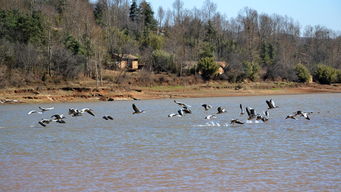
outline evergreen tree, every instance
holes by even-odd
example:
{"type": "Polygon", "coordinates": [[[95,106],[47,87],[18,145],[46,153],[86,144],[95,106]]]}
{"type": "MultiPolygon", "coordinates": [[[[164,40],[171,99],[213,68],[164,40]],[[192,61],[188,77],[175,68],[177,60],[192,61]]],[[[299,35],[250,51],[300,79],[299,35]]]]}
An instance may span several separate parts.
{"type": "Polygon", "coordinates": [[[137,5],[136,0],[133,0],[133,1],[130,7],[129,17],[131,21],[136,22],[138,21],[139,14],[139,10],[137,5]]]}
{"type": "Polygon", "coordinates": [[[144,30],[151,31],[149,30],[155,31],[157,27],[157,22],[155,18],[154,17],[154,13],[149,3],[145,1],[142,1],[139,8],[141,16],[141,17],[143,20],[144,26],[144,30]]]}

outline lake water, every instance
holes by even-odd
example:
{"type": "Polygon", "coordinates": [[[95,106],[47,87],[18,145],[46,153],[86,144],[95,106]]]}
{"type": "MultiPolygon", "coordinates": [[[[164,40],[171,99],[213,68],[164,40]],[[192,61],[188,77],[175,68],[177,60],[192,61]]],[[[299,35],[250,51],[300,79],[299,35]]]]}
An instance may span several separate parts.
{"type": "Polygon", "coordinates": [[[167,115],[176,111],[180,108],[171,100],[122,101],[108,102],[29,105],[0,105],[0,191],[171,191],[341,191],[341,94],[310,94],[307,95],[263,96],[177,99],[192,106],[193,113],[180,117],[167,118],[167,115]],[[265,99],[274,99],[279,108],[270,110],[270,120],[265,123],[252,121],[243,125],[230,125],[229,122],[233,117],[245,121],[246,116],[239,116],[239,104],[254,107],[259,113],[267,109],[265,99]],[[44,128],[37,123],[40,119],[49,117],[56,113],[63,113],[67,116],[66,124],[51,123],[44,128]],[[85,114],[79,117],[71,117],[66,113],[70,107],[77,108],[90,107],[95,111],[96,117],[85,114]],[[284,119],[288,115],[297,110],[312,111],[311,120],[299,119],[284,119]],[[224,106],[228,112],[217,116],[217,120],[204,120],[205,115],[215,113],[218,106],[224,106]],[[39,107],[55,106],[55,110],[40,114],[27,115],[28,111],[39,107]],[[131,105],[133,103],[146,111],[145,113],[133,115],[131,105]],[[201,106],[202,102],[212,104],[214,108],[205,112],[201,106]],[[114,121],[104,121],[102,115],[113,115],[114,121]]]}

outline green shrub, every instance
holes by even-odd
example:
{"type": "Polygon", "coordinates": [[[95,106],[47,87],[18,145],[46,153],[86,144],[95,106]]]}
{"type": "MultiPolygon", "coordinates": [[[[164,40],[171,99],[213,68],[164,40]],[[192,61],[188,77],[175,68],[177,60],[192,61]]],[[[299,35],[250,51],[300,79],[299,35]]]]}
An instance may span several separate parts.
{"type": "Polygon", "coordinates": [[[309,70],[302,64],[297,64],[294,69],[299,82],[305,83],[310,81],[311,80],[311,76],[309,70]]]}
{"type": "Polygon", "coordinates": [[[245,61],[244,63],[243,61],[243,65],[244,75],[243,73],[244,78],[247,78],[251,80],[252,81],[254,81],[258,79],[259,78],[259,74],[260,68],[259,64],[255,62],[251,62],[245,61]]]}
{"type": "Polygon", "coordinates": [[[173,57],[172,55],[165,51],[161,50],[156,50],[152,52],[153,66],[153,70],[157,72],[163,72],[172,71],[173,57]]]}
{"type": "Polygon", "coordinates": [[[215,62],[213,57],[203,57],[205,58],[201,58],[198,63],[198,68],[197,68],[200,73],[201,71],[201,75],[204,80],[208,80],[212,78],[217,72],[219,68],[218,64],[215,62]]]}
{"type": "Polygon", "coordinates": [[[337,83],[341,83],[341,70],[337,70],[336,73],[337,73],[337,77],[336,81],[337,83]]]}
{"type": "Polygon", "coordinates": [[[314,74],[314,79],[320,83],[323,84],[331,84],[331,83],[336,81],[337,75],[336,70],[333,68],[329,66],[321,64],[319,64],[314,74]]]}

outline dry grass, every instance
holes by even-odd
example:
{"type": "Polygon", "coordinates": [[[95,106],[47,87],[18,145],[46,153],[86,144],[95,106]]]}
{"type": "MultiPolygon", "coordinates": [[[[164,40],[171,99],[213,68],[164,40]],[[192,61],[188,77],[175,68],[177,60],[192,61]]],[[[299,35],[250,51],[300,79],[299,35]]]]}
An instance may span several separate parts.
{"type": "Polygon", "coordinates": [[[25,103],[58,102],[69,102],[121,100],[142,99],[171,98],[198,97],[242,96],[249,95],[293,94],[325,92],[341,93],[341,84],[330,85],[310,84],[301,84],[290,82],[260,82],[238,83],[229,83],[225,81],[217,81],[203,82],[200,78],[193,76],[179,77],[175,75],[161,74],[155,74],[147,72],[131,72],[127,73],[114,71],[103,71],[104,80],[100,86],[96,87],[96,81],[92,79],[83,77],[76,81],[60,82],[59,84],[49,83],[26,86],[19,88],[12,88],[0,89],[0,99],[15,99],[25,103]]]}

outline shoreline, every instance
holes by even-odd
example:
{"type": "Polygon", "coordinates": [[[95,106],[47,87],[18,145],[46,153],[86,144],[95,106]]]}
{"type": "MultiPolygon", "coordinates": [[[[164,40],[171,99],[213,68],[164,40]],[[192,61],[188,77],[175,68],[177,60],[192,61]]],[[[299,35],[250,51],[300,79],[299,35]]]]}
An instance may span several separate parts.
{"type": "Polygon", "coordinates": [[[210,82],[212,83],[190,85],[186,86],[171,86],[167,85],[161,86],[142,87],[128,86],[102,86],[97,88],[90,86],[56,86],[55,88],[43,87],[32,87],[18,88],[0,89],[0,104],[17,104],[21,103],[26,104],[61,103],[77,102],[116,101],[139,100],[162,99],[200,98],[207,97],[224,97],[247,96],[286,95],[308,94],[327,93],[341,93],[341,84],[328,85],[312,84],[304,84],[276,82],[247,83],[237,84],[210,82]]]}

